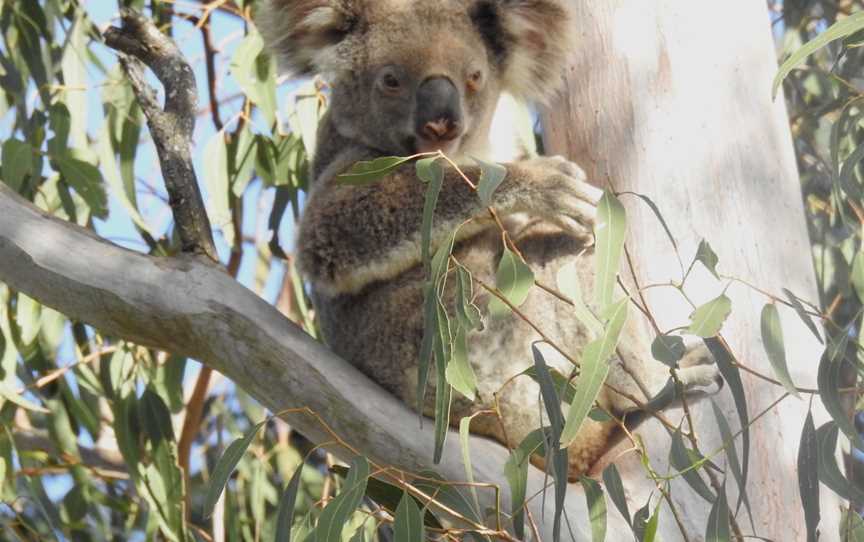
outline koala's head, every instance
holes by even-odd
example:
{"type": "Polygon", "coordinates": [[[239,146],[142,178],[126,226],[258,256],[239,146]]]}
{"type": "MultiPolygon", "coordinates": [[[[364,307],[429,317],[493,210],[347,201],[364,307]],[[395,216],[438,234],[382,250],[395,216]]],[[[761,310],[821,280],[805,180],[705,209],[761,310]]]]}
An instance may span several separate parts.
{"type": "Polygon", "coordinates": [[[556,90],[572,44],[571,15],[567,0],[267,0],[256,20],[271,49],[278,55],[283,68],[296,75],[322,74],[333,86],[330,115],[341,135],[386,154],[403,155],[438,150],[457,155],[463,152],[482,152],[487,143],[490,121],[502,90],[528,100],[543,100],[556,90]]]}

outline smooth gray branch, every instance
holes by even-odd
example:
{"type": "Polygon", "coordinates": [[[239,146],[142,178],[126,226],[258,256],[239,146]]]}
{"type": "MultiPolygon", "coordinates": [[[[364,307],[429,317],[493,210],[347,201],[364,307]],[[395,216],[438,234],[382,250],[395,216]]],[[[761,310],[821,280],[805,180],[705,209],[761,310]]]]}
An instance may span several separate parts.
{"type": "MultiPolygon", "coordinates": [[[[448,480],[465,480],[458,437],[455,433],[447,440],[441,464],[432,465],[433,423],[419,427],[417,414],[307,335],[271,306],[216,267],[191,257],[157,258],[129,251],[104,241],[90,231],[47,215],[0,183],[0,281],[77,320],[93,325],[104,333],[200,360],[228,377],[273,412],[302,408],[311,409],[328,423],[340,438],[378,463],[417,472],[432,469],[448,480]]],[[[478,437],[471,437],[470,447],[476,480],[497,484],[502,489],[501,506],[507,510],[509,490],[502,469],[508,453],[502,446],[478,437]]],[[[590,538],[585,501],[579,485],[570,486],[567,507],[577,540],[590,538]]],[[[315,442],[333,442],[332,438],[313,417],[294,411],[285,420],[315,442]]],[[[528,506],[544,533],[551,532],[551,502],[545,515],[541,513],[542,498],[536,496],[528,506]]],[[[544,473],[532,467],[527,494],[532,495],[544,487],[544,473]]],[[[618,516],[610,513],[610,532],[627,532],[628,528],[618,516]]],[[[484,507],[495,507],[493,491],[479,490],[484,507]]],[[[329,449],[342,458],[351,458],[345,449],[330,444],[329,449]]]]}
{"type": "Polygon", "coordinates": [[[192,163],[191,146],[197,108],[197,87],[193,71],[175,43],[158,29],[151,20],[132,10],[126,9],[121,11],[122,26],[108,28],[104,34],[105,44],[119,52],[121,64],[128,77],[139,104],[144,112],[157,150],[170,203],[183,247],[184,252],[205,254],[216,262],[218,258],[213,242],[211,228],[192,163]],[[155,91],[145,82],[144,65],[151,69],[164,87],[166,96],[164,109],[159,106],[155,91]]]}

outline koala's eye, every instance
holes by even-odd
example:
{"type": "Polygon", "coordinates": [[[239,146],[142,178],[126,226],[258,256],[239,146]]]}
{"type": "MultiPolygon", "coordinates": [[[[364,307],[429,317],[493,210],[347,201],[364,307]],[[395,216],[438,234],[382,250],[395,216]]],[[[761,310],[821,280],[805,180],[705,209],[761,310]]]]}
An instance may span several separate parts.
{"type": "Polygon", "coordinates": [[[480,70],[476,70],[469,74],[467,82],[467,86],[469,90],[475,92],[481,89],[483,84],[483,72],[480,70]]]}
{"type": "Polygon", "coordinates": [[[383,76],[382,81],[383,85],[387,90],[391,91],[395,91],[401,89],[401,84],[399,80],[393,73],[388,73],[383,76]]]}

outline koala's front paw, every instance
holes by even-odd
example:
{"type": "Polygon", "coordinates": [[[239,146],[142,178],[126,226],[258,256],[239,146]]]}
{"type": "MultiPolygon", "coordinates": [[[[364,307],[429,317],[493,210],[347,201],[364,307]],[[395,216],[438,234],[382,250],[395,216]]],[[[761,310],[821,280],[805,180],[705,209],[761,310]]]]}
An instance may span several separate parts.
{"type": "Polygon", "coordinates": [[[579,239],[588,242],[593,241],[593,232],[596,216],[596,206],[603,192],[587,182],[586,176],[582,169],[571,161],[559,156],[534,158],[520,163],[529,172],[533,182],[530,201],[526,202],[527,210],[533,214],[538,215],[558,225],[564,230],[579,239]]]}

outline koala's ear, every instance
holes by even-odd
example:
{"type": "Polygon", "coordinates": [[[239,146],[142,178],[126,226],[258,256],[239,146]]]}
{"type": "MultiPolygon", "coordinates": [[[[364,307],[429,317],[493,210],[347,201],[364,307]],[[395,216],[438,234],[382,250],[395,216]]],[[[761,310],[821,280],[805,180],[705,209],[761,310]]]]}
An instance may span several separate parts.
{"type": "Polygon", "coordinates": [[[309,75],[338,69],[339,59],[336,48],[356,27],[361,15],[361,0],[264,0],[258,9],[255,21],[268,47],[278,58],[280,69],[295,75],[309,75]]]}
{"type": "Polygon", "coordinates": [[[562,75],[574,47],[573,15],[569,3],[575,0],[473,0],[469,7],[469,14],[500,68],[504,88],[513,94],[532,101],[543,101],[552,96],[562,85],[562,75]]]}

